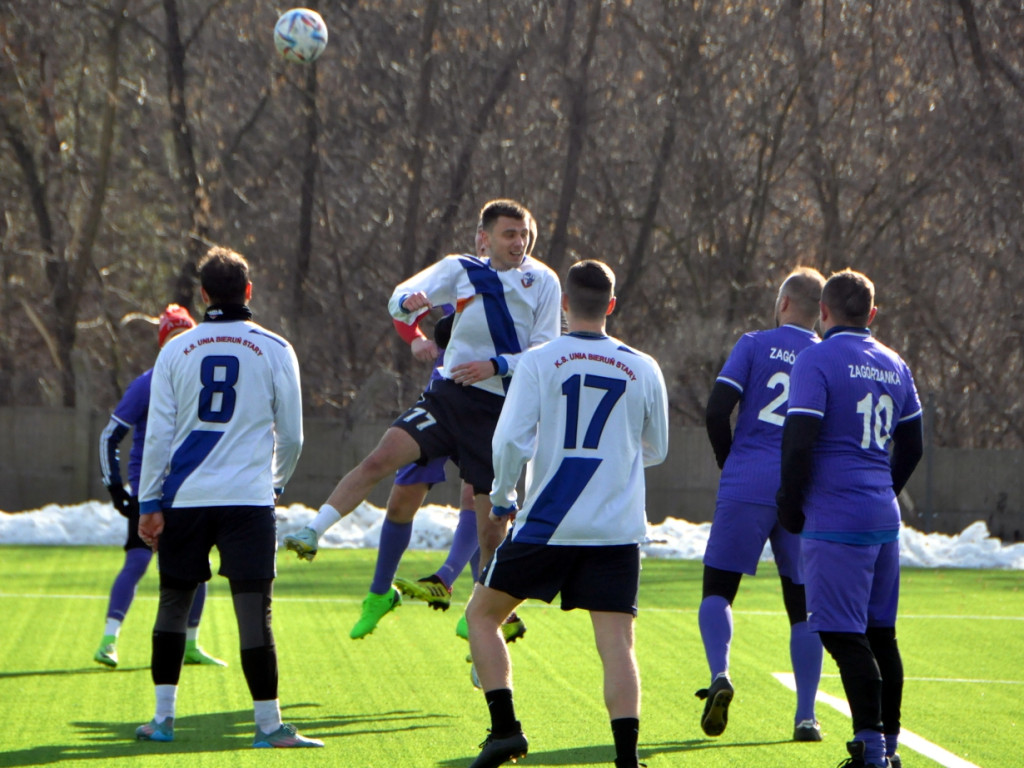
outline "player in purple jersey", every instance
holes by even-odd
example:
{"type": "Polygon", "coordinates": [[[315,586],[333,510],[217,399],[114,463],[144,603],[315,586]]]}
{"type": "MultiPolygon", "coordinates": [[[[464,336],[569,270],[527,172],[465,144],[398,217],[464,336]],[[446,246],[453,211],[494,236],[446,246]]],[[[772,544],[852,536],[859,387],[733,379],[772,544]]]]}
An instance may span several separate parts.
{"type": "Polygon", "coordinates": [[[847,744],[849,768],[899,766],[897,751],[904,672],[895,634],[899,587],[899,548],[900,512],[897,497],[923,454],[921,406],[910,369],[896,353],[873,338],[868,327],[876,315],[873,284],[865,275],[846,269],[831,276],[822,291],[820,322],[824,340],[800,354],[792,370],[789,403],[783,432],[781,482],[777,497],[779,521],[790,531],[800,532],[809,624],[837,664],[851,711],[854,736],[847,744]]]}
{"type": "MultiPolygon", "coordinates": [[[[144,575],[152,557],[152,549],[138,536],[139,510],[138,497],[139,479],[149,404],[152,369],[148,369],[129,385],[101,435],[99,452],[103,482],[111,497],[114,508],[128,520],[124,563],[111,588],[103,636],[93,658],[98,663],[114,668],[119,660],[116,645],[123,622],[133,601],[139,581],[144,575]],[[123,483],[120,470],[119,445],[129,430],[133,430],[132,445],[129,457],[128,488],[123,483]]],[[[197,591],[188,619],[185,663],[226,666],[225,662],[206,653],[198,644],[199,625],[206,597],[206,584],[197,591]]],[[[158,347],[179,333],[195,326],[194,320],[185,308],[171,303],[161,314],[158,325],[158,347]]]]}
{"type": "Polygon", "coordinates": [[[722,471],[713,522],[704,558],[703,590],[698,618],[712,683],[695,694],[706,701],[700,724],[705,734],[716,737],[724,731],[734,690],[729,674],[729,650],[733,633],[732,608],[743,574],[754,575],[766,541],[770,541],[781,582],[783,598],[790,624],[790,654],[797,690],[794,741],[821,741],[821,731],[815,717],[814,702],[820,677],[823,653],[819,637],[808,629],[803,582],[799,566],[800,540],[778,524],[775,506],[783,426],[792,367],[800,351],[820,341],[814,331],[824,278],[815,268],[799,267],[784,279],[775,302],[776,329],[747,333],[737,342],[715,382],[706,409],[707,433],[722,471]],[[739,408],[734,435],[729,418],[738,404],[739,408]]]}

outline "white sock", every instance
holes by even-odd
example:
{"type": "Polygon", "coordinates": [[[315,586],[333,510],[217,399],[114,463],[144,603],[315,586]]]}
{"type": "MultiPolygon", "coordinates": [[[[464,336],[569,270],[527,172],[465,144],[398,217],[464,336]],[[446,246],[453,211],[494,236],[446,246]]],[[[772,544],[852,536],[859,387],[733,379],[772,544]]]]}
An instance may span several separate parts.
{"type": "Polygon", "coordinates": [[[282,723],[278,699],[272,700],[254,701],[254,717],[256,725],[264,734],[269,734],[281,727],[282,723]]]}
{"type": "Polygon", "coordinates": [[[177,685],[162,684],[155,686],[156,700],[156,711],[154,719],[157,723],[162,723],[166,718],[175,718],[177,685]]]}
{"type": "Polygon", "coordinates": [[[122,621],[117,619],[108,617],[106,621],[104,633],[105,636],[109,635],[117,638],[119,634],[122,625],[122,621]]]}
{"type": "Polygon", "coordinates": [[[318,538],[322,537],[327,530],[341,519],[342,515],[332,506],[325,503],[320,508],[315,518],[307,526],[316,532],[318,538]]]}
{"type": "Polygon", "coordinates": [[[198,626],[194,627],[186,627],[186,638],[187,642],[197,643],[199,631],[199,627],[198,626]]]}

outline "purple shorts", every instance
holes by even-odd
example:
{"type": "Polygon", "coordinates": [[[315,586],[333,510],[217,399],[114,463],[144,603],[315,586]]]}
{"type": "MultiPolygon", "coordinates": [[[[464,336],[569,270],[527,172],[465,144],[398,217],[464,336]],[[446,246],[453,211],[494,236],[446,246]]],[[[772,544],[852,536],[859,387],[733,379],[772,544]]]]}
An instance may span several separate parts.
{"type": "Polygon", "coordinates": [[[396,473],[394,484],[400,486],[406,486],[425,483],[431,486],[446,481],[445,466],[448,457],[438,457],[428,461],[424,464],[412,463],[400,468],[396,473]]]}
{"type": "Polygon", "coordinates": [[[802,548],[809,630],[814,631],[843,632],[863,634],[868,627],[895,627],[899,594],[899,541],[870,545],[857,545],[806,538],[802,539],[802,548]]]}
{"type": "Polygon", "coordinates": [[[777,521],[776,507],[720,498],[717,502],[708,542],[703,559],[703,564],[724,571],[754,575],[766,541],[771,541],[772,551],[779,574],[798,584],[803,584],[802,571],[800,565],[800,537],[784,530],[777,521]]]}

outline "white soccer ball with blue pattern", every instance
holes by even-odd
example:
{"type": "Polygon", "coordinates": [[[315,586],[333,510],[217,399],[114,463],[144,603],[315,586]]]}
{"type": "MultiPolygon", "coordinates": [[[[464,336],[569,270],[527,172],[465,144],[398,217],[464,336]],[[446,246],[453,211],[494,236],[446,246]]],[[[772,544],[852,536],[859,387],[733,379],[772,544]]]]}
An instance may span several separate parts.
{"type": "Polygon", "coordinates": [[[312,63],[323,53],[328,41],[328,30],[322,17],[314,10],[303,8],[294,8],[282,14],[275,25],[274,32],[275,46],[282,57],[288,61],[307,64],[312,63]]]}

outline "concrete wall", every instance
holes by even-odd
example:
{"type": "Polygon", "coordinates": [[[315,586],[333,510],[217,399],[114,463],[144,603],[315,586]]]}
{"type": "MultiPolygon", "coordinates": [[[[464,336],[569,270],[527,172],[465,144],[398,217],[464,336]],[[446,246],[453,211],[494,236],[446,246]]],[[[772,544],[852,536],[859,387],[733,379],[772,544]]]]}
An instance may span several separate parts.
{"type": "MultiPolygon", "coordinates": [[[[48,503],[69,504],[108,497],[99,476],[98,441],[109,415],[62,408],[0,408],[0,510],[15,511],[40,508],[48,503]]],[[[902,499],[906,523],[926,532],[958,533],[976,520],[986,521],[991,532],[1005,541],[1024,541],[1024,451],[982,451],[939,448],[929,451],[912,478],[902,499]]],[[[648,516],[654,522],[673,516],[696,522],[711,520],[719,474],[703,428],[677,428],[671,432],[669,461],[648,471],[648,516]]],[[[367,422],[348,428],[341,422],[322,419],[305,420],[306,440],[300,463],[281,503],[302,503],[315,508],[328,496],[338,479],[375,446],[388,422],[367,422]]],[[[458,482],[449,482],[434,488],[428,502],[458,505],[458,482]]],[[[383,482],[369,498],[373,504],[384,506],[390,486],[383,482]]],[[[126,460],[131,436],[121,444],[122,459],[126,460]]],[[[456,479],[454,468],[449,465],[449,479],[456,479]]]]}

